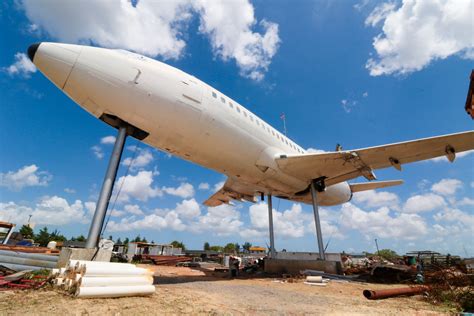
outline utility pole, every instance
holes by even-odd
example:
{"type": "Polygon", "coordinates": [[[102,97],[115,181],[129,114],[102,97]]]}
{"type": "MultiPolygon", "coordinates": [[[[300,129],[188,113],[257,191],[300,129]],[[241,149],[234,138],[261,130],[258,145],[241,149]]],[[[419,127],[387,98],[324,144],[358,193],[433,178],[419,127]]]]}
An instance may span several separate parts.
{"type": "Polygon", "coordinates": [[[377,251],[377,255],[379,255],[379,249],[377,240],[375,237],[375,242],[377,251]]]}

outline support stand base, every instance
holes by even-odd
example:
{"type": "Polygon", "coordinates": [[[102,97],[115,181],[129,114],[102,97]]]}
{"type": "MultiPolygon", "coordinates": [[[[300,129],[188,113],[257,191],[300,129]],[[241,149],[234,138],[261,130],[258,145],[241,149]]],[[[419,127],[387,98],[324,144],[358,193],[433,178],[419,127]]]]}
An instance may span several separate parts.
{"type": "MultiPolygon", "coordinates": [[[[69,260],[88,260],[86,261],[92,260],[98,248],[71,248],[63,247],[61,250],[57,266],[58,268],[65,267],[69,260]]],[[[106,249],[100,248],[95,256],[94,261],[110,262],[112,254],[112,249],[106,249]]]]}
{"type": "Polygon", "coordinates": [[[299,275],[301,270],[302,271],[307,269],[312,270],[322,271],[326,273],[337,274],[342,274],[342,266],[341,262],[334,261],[316,260],[302,260],[280,259],[276,259],[266,258],[264,262],[264,272],[271,274],[284,274],[299,275]]]}

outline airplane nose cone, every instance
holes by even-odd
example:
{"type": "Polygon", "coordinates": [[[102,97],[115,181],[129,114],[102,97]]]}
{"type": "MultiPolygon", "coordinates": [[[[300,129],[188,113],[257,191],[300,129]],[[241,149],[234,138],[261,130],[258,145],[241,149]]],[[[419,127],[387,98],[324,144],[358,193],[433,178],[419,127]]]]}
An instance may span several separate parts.
{"type": "Polygon", "coordinates": [[[39,70],[58,87],[63,89],[72,70],[82,50],[82,46],[58,43],[43,42],[31,45],[28,49],[28,56],[39,70]]]}
{"type": "Polygon", "coordinates": [[[34,57],[38,48],[39,47],[41,43],[37,43],[33,44],[28,47],[28,51],[27,51],[29,59],[33,62],[34,61],[34,57]]]}

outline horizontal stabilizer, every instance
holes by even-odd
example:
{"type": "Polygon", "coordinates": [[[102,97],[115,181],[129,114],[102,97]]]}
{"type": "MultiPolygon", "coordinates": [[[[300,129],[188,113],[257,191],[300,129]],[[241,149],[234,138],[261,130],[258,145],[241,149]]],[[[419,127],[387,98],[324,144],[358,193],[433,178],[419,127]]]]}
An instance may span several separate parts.
{"type": "Polygon", "coordinates": [[[403,180],[393,180],[389,181],[376,181],[364,183],[356,183],[350,184],[351,191],[353,192],[357,192],[376,189],[398,185],[403,184],[403,180]]]}

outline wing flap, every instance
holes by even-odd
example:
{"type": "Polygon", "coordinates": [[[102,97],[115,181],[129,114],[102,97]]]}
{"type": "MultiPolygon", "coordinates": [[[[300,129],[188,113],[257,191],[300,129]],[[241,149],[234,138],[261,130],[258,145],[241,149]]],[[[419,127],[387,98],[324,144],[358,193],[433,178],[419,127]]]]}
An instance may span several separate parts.
{"type": "Polygon", "coordinates": [[[376,189],[394,186],[403,184],[403,180],[393,180],[389,181],[376,181],[364,183],[355,183],[349,184],[350,188],[353,193],[358,192],[376,189]]]}

